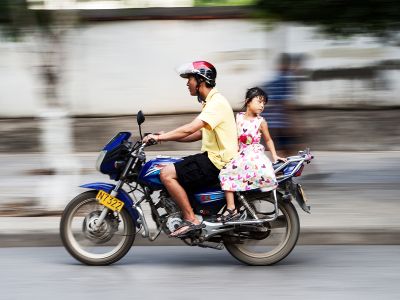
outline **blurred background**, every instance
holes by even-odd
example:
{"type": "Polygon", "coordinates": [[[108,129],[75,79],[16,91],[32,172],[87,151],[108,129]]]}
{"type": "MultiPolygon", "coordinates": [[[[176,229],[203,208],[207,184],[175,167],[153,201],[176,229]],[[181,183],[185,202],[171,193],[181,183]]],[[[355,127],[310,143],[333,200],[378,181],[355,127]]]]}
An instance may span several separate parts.
{"type": "MultiPolygon", "coordinates": [[[[0,0],[0,15],[0,188],[0,215],[5,216],[57,216],[69,200],[81,190],[75,187],[88,181],[107,180],[93,169],[97,153],[117,131],[130,131],[138,137],[135,115],[141,109],[145,114],[144,132],[172,129],[193,119],[201,109],[195,98],[189,96],[184,82],[174,69],[184,63],[196,60],[208,60],[218,69],[217,87],[227,98],[236,112],[242,108],[246,89],[261,85],[271,96],[264,115],[269,122],[278,149],[292,155],[307,145],[318,155],[303,178],[317,214],[305,221],[305,226],[381,227],[394,228],[399,225],[398,212],[400,151],[400,58],[399,11],[397,1],[350,1],[184,0],[0,0]],[[386,215],[371,213],[377,199],[386,215]],[[284,90],[275,89],[282,81],[288,84],[284,90]],[[339,221],[335,218],[345,212],[346,220],[339,221]]],[[[199,150],[200,144],[165,143],[149,149],[155,154],[170,153],[180,155],[199,150]]]]}

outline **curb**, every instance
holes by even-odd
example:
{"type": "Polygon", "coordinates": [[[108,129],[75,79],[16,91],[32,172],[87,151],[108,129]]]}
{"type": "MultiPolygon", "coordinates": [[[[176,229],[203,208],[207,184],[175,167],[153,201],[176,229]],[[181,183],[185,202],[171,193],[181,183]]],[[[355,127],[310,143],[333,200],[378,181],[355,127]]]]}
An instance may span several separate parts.
{"type": "MultiPolygon", "coordinates": [[[[400,245],[400,229],[387,229],[383,230],[373,229],[364,229],[303,229],[298,240],[298,245],[400,245]]],[[[51,247],[62,246],[61,240],[58,233],[34,233],[30,234],[24,233],[16,234],[0,234],[0,247],[51,247]]],[[[153,243],[137,234],[134,246],[187,246],[181,240],[170,238],[162,233],[153,243]]]]}
{"type": "Polygon", "coordinates": [[[367,228],[345,228],[341,229],[303,229],[300,235],[298,243],[302,245],[400,245],[400,229],[389,228],[385,229],[367,228]]]}

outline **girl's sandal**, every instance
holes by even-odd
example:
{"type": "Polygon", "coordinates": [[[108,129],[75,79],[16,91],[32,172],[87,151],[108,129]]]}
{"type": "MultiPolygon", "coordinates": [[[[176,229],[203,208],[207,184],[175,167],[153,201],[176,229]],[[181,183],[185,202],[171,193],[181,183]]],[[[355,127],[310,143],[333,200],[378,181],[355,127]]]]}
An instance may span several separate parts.
{"type": "Polygon", "coordinates": [[[232,209],[228,209],[228,207],[223,214],[219,217],[217,219],[218,222],[220,222],[224,223],[229,221],[233,221],[239,218],[240,216],[240,215],[236,208],[232,209]]]}

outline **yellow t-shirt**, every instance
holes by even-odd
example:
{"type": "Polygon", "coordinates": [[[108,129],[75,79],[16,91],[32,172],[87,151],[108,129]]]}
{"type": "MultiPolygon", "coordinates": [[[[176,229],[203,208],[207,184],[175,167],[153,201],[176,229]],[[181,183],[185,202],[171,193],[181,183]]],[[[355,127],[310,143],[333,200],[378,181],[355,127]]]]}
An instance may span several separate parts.
{"type": "Polygon", "coordinates": [[[237,154],[238,144],[236,124],[232,108],[227,100],[218,92],[216,88],[213,88],[208,95],[205,101],[205,104],[198,118],[207,123],[207,124],[202,130],[202,146],[201,151],[203,152],[207,151],[209,159],[219,170],[237,154]]]}

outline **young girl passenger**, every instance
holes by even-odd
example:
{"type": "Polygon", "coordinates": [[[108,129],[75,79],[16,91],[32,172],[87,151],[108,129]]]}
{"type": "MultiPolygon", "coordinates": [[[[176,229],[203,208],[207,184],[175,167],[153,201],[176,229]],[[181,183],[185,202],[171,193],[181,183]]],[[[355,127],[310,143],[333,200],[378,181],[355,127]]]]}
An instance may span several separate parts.
{"type": "Polygon", "coordinates": [[[231,221],[239,218],[239,211],[235,208],[234,195],[234,191],[245,191],[255,189],[260,189],[263,191],[269,191],[277,188],[277,183],[271,162],[264,153],[265,149],[260,143],[261,134],[265,140],[266,146],[271,153],[273,161],[281,160],[285,161],[286,159],[277,156],[273,141],[269,133],[267,122],[260,115],[263,110],[268,98],[264,91],[257,87],[249,89],[246,93],[244,107],[246,108],[246,112],[237,113],[236,120],[239,144],[239,152],[221,171],[219,177],[221,184],[222,190],[224,190],[227,202],[226,210],[218,220],[224,222],[231,221]]]}

